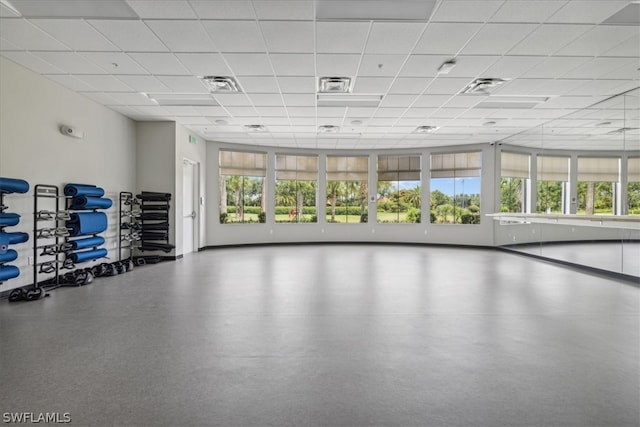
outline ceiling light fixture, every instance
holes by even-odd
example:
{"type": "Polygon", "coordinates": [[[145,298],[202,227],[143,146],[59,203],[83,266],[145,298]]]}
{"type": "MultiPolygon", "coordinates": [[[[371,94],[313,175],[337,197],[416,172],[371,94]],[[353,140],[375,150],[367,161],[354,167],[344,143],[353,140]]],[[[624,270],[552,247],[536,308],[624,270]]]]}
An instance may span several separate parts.
{"type": "Polygon", "coordinates": [[[451,59],[441,64],[437,71],[437,74],[442,75],[448,74],[455,66],[456,65],[456,61],[455,59],[451,59]]]}
{"type": "Polygon", "coordinates": [[[623,134],[629,132],[636,131],[640,130],[640,128],[634,127],[622,127],[624,128],[617,129],[613,131],[608,132],[607,134],[612,135],[623,134]]]}
{"type": "Polygon", "coordinates": [[[319,80],[318,93],[347,93],[351,92],[351,79],[348,77],[321,77],[319,80]]]}
{"type": "Polygon", "coordinates": [[[203,81],[212,92],[223,93],[241,93],[240,87],[237,82],[233,77],[221,76],[204,76],[200,78],[203,80],[203,81]]]}
{"type": "Polygon", "coordinates": [[[265,132],[267,131],[265,126],[263,125],[254,124],[250,125],[246,125],[244,126],[245,130],[249,131],[250,132],[265,132]]]}
{"type": "Polygon", "coordinates": [[[427,125],[423,126],[418,126],[415,130],[414,132],[417,133],[432,133],[439,129],[441,127],[437,126],[430,126],[427,125]]]}
{"type": "Polygon", "coordinates": [[[338,132],[340,128],[338,126],[332,125],[322,125],[318,127],[318,133],[336,133],[338,132]]]}
{"type": "Polygon", "coordinates": [[[214,100],[210,94],[178,93],[141,93],[157,105],[168,106],[218,106],[219,104],[214,100]]]}
{"type": "Polygon", "coordinates": [[[489,93],[489,90],[501,85],[508,81],[508,80],[500,78],[478,78],[473,81],[468,85],[460,92],[463,94],[481,94],[485,95],[489,93]]]}

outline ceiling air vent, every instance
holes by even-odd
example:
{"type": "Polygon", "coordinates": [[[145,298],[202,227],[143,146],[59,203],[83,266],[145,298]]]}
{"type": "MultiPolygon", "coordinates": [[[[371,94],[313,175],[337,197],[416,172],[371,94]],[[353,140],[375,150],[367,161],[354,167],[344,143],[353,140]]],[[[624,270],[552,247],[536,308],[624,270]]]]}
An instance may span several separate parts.
{"type": "Polygon", "coordinates": [[[432,133],[439,129],[439,127],[437,126],[430,126],[427,125],[423,126],[418,126],[415,130],[414,132],[417,133],[432,133]]]}
{"type": "Polygon", "coordinates": [[[608,132],[607,134],[611,135],[624,134],[628,132],[631,132],[640,130],[640,128],[634,127],[624,127],[619,129],[618,129],[608,132]]]}
{"type": "Polygon", "coordinates": [[[263,125],[253,124],[251,125],[245,125],[244,128],[249,132],[266,132],[266,127],[263,125]]]}
{"type": "Polygon", "coordinates": [[[239,86],[237,82],[233,77],[215,76],[205,76],[201,78],[203,81],[209,88],[212,92],[225,93],[240,93],[241,91],[239,86]]]}
{"type": "Polygon", "coordinates": [[[318,127],[318,133],[336,133],[339,131],[339,127],[334,125],[322,125],[318,127]]]}
{"type": "Polygon", "coordinates": [[[351,79],[348,77],[321,77],[319,80],[318,93],[349,93],[351,90],[351,79]]]}
{"type": "Polygon", "coordinates": [[[461,91],[461,93],[466,94],[488,94],[490,89],[492,89],[506,82],[507,80],[499,78],[478,78],[470,83],[466,88],[461,91]]]}

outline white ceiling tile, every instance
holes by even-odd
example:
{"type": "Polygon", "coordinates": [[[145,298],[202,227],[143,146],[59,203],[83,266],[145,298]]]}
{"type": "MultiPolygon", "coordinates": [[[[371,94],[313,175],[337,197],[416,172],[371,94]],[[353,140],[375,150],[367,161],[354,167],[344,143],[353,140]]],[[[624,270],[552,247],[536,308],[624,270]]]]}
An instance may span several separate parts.
{"type": "Polygon", "coordinates": [[[222,52],[264,52],[266,48],[261,31],[256,21],[202,21],[202,24],[214,42],[216,47],[222,52]]]}
{"type": "Polygon", "coordinates": [[[500,55],[507,52],[536,28],[536,24],[495,24],[491,23],[484,26],[469,42],[462,51],[465,54],[496,54],[500,55]]]}
{"type": "Polygon", "coordinates": [[[418,107],[414,105],[412,107],[405,111],[403,117],[410,118],[427,118],[437,110],[437,108],[430,108],[418,107]]]}
{"type": "Polygon", "coordinates": [[[76,78],[87,84],[92,87],[94,91],[103,92],[126,92],[134,90],[119,80],[115,77],[110,75],[77,75],[76,78]]]}
{"type": "MultiPolygon", "coordinates": [[[[116,105],[123,105],[142,106],[146,105],[151,106],[156,105],[153,101],[146,96],[142,94],[134,92],[111,92],[107,94],[116,101],[116,105]]],[[[110,103],[105,105],[111,105],[110,103]]]]}
{"type": "Polygon", "coordinates": [[[113,106],[108,106],[108,108],[125,116],[131,118],[135,120],[134,116],[136,117],[138,116],[142,116],[140,115],[144,114],[139,111],[138,112],[138,107],[134,107],[118,105],[111,105],[113,106]]]}
{"type": "Polygon", "coordinates": [[[271,127],[274,126],[289,126],[290,124],[289,119],[286,117],[262,117],[261,119],[261,123],[267,126],[270,126],[270,128],[272,132],[275,131],[271,127]]]}
{"type": "Polygon", "coordinates": [[[418,42],[413,52],[415,54],[441,54],[454,55],[458,53],[478,30],[481,28],[481,24],[471,23],[454,23],[450,24],[438,23],[430,23],[422,36],[418,42]]]}
{"type": "Polygon", "coordinates": [[[281,92],[290,94],[295,93],[314,93],[316,90],[316,81],[314,77],[278,77],[278,81],[281,92]]]}
{"type": "Polygon", "coordinates": [[[492,95],[527,95],[538,88],[546,83],[553,81],[552,79],[529,79],[517,78],[519,79],[514,79],[500,86],[492,91],[492,95]]]}
{"type": "Polygon", "coordinates": [[[522,74],[522,77],[531,78],[554,78],[566,75],[570,71],[589,61],[590,57],[550,57],[545,59],[522,74]]]}
{"type": "Polygon", "coordinates": [[[316,105],[316,96],[312,93],[302,94],[298,93],[298,94],[294,93],[288,94],[284,93],[283,96],[286,106],[292,106],[296,107],[303,106],[307,106],[311,107],[316,105]]]}
{"type": "Polygon", "coordinates": [[[491,22],[501,22],[505,23],[518,22],[544,22],[560,8],[563,6],[563,2],[555,0],[538,0],[534,1],[513,1],[505,2],[502,6],[489,20],[491,22]]]}
{"type": "Polygon", "coordinates": [[[175,92],[182,93],[209,93],[209,90],[198,77],[191,76],[158,76],[158,79],[165,85],[175,92]]]}
{"type": "Polygon", "coordinates": [[[259,116],[264,117],[282,117],[287,115],[287,108],[280,106],[259,106],[255,108],[259,116]]]}
{"type": "Polygon", "coordinates": [[[452,119],[457,117],[465,111],[467,110],[463,108],[441,108],[434,112],[431,116],[431,118],[435,118],[439,119],[446,118],[452,118],[452,119]]]}
{"type": "Polygon", "coordinates": [[[274,94],[256,93],[247,94],[253,105],[257,107],[268,106],[273,106],[282,107],[284,106],[281,95],[278,93],[274,94]]]}
{"type": "Polygon", "coordinates": [[[562,96],[560,97],[553,98],[537,107],[538,108],[565,109],[563,108],[577,109],[581,109],[587,107],[596,103],[602,101],[608,97],[604,96],[562,96]]]}
{"type": "Polygon", "coordinates": [[[102,105],[122,105],[109,95],[104,93],[96,92],[78,92],[82,95],[102,105]]]}
{"type": "Polygon", "coordinates": [[[257,116],[258,114],[254,107],[252,106],[225,106],[225,109],[233,116],[257,116]]]}
{"type": "Polygon", "coordinates": [[[467,78],[460,78],[438,77],[432,81],[425,91],[425,94],[455,94],[460,92],[471,81],[467,78]]]}
{"type": "Polygon", "coordinates": [[[405,64],[399,74],[400,76],[413,77],[435,77],[437,74],[437,70],[441,64],[450,58],[447,56],[419,55],[409,55],[405,64]]]}
{"type": "Polygon", "coordinates": [[[395,80],[391,87],[389,91],[390,94],[418,94],[422,92],[430,81],[430,79],[420,78],[416,77],[414,78],[404,77],[400,77],[395,80]]]}
{"type": "Polygon", "coordinates": [[[370,23],[360,22],[316,22],[316,52],[321,53],[361,53],[364,48],[369,31],[370,23]]]}
{"type": "Polygon", "coordinates": [[[45,77],[62,85],[74,91],[94,91],[97,90],[86,83],[71,75],[46,75],[45,77]]]}
{"type": "Polygon", "coordinates": [[[611,78],[610,75],[613,71],[626,66],[636,67],[636,71],[640,65],[638,59],[622,58],[596,58],[574,69],[562,76],[566,78],[611,78]]]}
{"type": "Polygon", "coordinates": [[[226,112],[223,107],[217,106],[194,106],[194,108],[200,115],[209,116],[217,116],[214,118],[224,118],[228,116],[226,112]]]}
{"type": "Polygon", "coordinates": [[[638,80],[638,68],[639,63],[638,60],[632,60],[620,68],[610,72],[605,76],[608,78],[614,79],[629,80],[638,80]]]}
{"type": "Polygon", "coordinates": [[[69,47],[61,43],[26,20],[22,19],[2,18],[0,21],[0,37],[9,42],[23,49],[30,50],[41,50],[64,51],[70,50],[69,47]]]}
{"type": "Polygon", "coordinates": [[[315,75],[314,58],[314,54],[270,54],[269,56],[274,69],[277,76],[311,76],[315,75]]]}
{"type": "Polygon", "coordinates": [[[378,77],[358,77],[355,81],[353,88],[353,93],[381,94],[385,94],[389,89],[394,78],[378,77]]]}
{"type": "Polygon", "coordinates": [[[477,0],[450,0],[442,3],[430,20],[436,22],[440,21],[447,22],[485,22],[498,10],[503,3],[502,1],[483,0],[480,8],[477,0]]]}
{"type": "Polygon", "coordinates": [[[452,108],[469,108],[474,106],[478,103],[482,101],[486,100],[487,96],[474,96],[460,95],[456,95],[447,102],[443,107],[452,108]]]}
{"type": "Polygon", "coordinates": [[[131,75],[138,74],[148,74],[148,71],[141,66],[126,54],[119,52],[80,52],[79,55],[100,67],[110,74],[127,74],[131,75]]]}
{"type": "Polygon", "coordinates": [[[161,52],[169,50],[166,47],[142,21],[126,20],[89,20],[88,23],[96,29],[122,50],[132,52],[161,52]]]}
{"type": "Polygon", "coordinates": [[[196,16],[189,4],[187,0],[127,0],[128,3],[140,18],[145,19],[195,19],[196,16]]]}
{"type": "Polygon", "coordinates": [[[572,42],[591,28],[589,25],[570,25],[546,24],[541,26],[510,50],[508,54],[519,55],[549,55],[564,46],[572,42]]]}
{"type": "Polygon", "coordinates": [[[195,107],[187,106],[165,106],[166,110],[172,115],[177,117],[186,116],[198,116],[197,111],[193,108],[195,107]]]}
{"type": "Polygon", "coordinates": [[[413,103],[417,96],[417,94],[387,94],[383,99],[380,105],[381,109],[383,108],[396,107],[403,107],[402,109],[404,112],[404,109],[413,103]]]}
{"type": "Polygon", "coordinates": [[[189,75],[190,73],[176,58],[173,54],[167,53],[130,53],[129,56],[134,60],[145,68],[149,73],[157,75],[189,75]]]}
{"type": "Polygon", "coordinates": [[[20,51],[23,49],[18,46],[2,38],[0,38],[0,51],[20,51]]]}
{"type": "Polygon", "coordinates": [[[199,76],[208,76],[212,75],[217,76],[226,76],[232,73],[231,71],[223,59],[222,55],[218,53],[177,53],[176,56],[181,63],[193,74],[199,76]]]}
{"type": "Polygon", "coordinates": [[[0,3],[0,18],[9,17],[19,17],[19,14],[15,12],[11,9],[0,3]]]}
{"type": "Polygon", "coordinates": [[[297,126],[315,126],[316,124],[316,118],[314,117],[292,117],[289,119],[292,125],[297,126]]]}
{"type": "Polygon", "coordinates": [[[252,104],[249,98],[244,94],[238,93],[233,94],[214,94],[214,99],[221,105],[225,107],[230,106],[251,106],[252,104]]]}
{"type": "Polygon", "coordinates": [[[255,10],[258,19],[263,20],[314,20],[314,2],[310,0],[300,0],[296,1],[286,0],[262,0],[253,2],[253,6],[255,10]]]}
{"type": "Polygon", "coordinates": [[[626,42],[629,38],[638,36],[638,31],[637,27],[629,26],[597,26],[592,29],[573,42],[556,52],[556,55],[577,56],[597,56],[614,48],[621,43],[626,42]]]}
{"type": "Polygon", "coordinates": [[[583,0],[579,1],[570,1],[564,5],[561,9],[548,19],[548,22],[573,23],[591,23],[595,24],[603,21],[627,5],[630,1],[608,0],[601,1],[593,0],[586,1],[583,0]]]}
{"type": "Polygon", "coordinates": [[[353,118],[365,118],[373,116],[377,109],[372,107],[348,107],[347,111],[348,115],[348,117],[353,118]]]}
{"type": "Polygon", "coordinates": [[[396,54],[400,53],[408,54],[411,50],[418,39],[426,24],[418,23],[383,22],[377,21],[372,24],[371,31],[365,49],[366,53],[396,54]]]}
{"type": "Polygon", "coordinates": [[[122,75],[117,78],[134,90],[140,92],[168,92],[171,90],[166,86],[157,78],[153,76],[129,75],[122,75]]]}
{"type": "Polygon", "coordinates": [[[495,64],[485,71],[482,77],[512,79],[518,77],[533,67],[544,59],[543,57],[515,56],[505,56],[496,62],[495,64]]]}
{"type": "Polygon", "coordinates": [[[640,50],[640,37],[633,37],[632,37],[611,49],[603,53],[603,55],[610,56],[621,56],[637,58],[640,50]]]}
{"type": "Polygon", "coordinates": [[[318,107],[317,110],[317,117],[324,117],[322,118],[331,117],[344,117],[346,112],[346,107],[318,107]]]}
{"type": "Polygon", "coordinates": [[[78,54],[71,52],[54,52],[50,51],[44,52],[34,52],[34,55],[43,60],[48,62],[58,68],[69,74],[107,74],[104,70],[90,62],[86,60],[78,54]]]}
{"type": "Polygon", "coordinates": [[[288,107],[287,110],[289,114],[290,117],[315,117],[316,113],[316,107],[288,107]]]}
{"type": "Polygon", "coordinates": [[[453,96],[447,95],[420,95],[416,100],[412,107],[440,107],[448,101],[453,96]]]}
{"type": "Polygon", "coordinates": [[[498,56],[459,56],[455,58],[456,64],[454,68],[445,76],[450,77],[464,77],[471,78],[481,76],[486,69],[501,58],[498,56]]]}
{"type": "Polygon", "coordinates": [[[206,118],[201,116],[196,116],[192,117],[184,116],[186,117],[181,117],[177,118],[177,122],[183,125],[209,125],[210,123],[206,118]]]}
{"type": "Polygon", "coordinates": [[[594,81],[589,81],[586,83],[569,92],[568,95],[579,96],[585,95],[588,96],[610,96],[618,94],[637,86],[637,82],[625,82],[618,80],[598,80],[594,81]]]}
{"type": "Polygon", "coordinates": [[[361,56],[353,54],[316,54],[316,71],[318,76],[348,76],[352,77],[356,75],[360,61],[361,56]]]}
{"type": "Polygon", "coordinates": [[[247,19],[254,20],[256,17],[252,6],[250,0],[218,0],[214,1],[208,0],[190,0],[190,3],[200,19],[247,19]]]}
{"type": "Polygon", "coordinates": [[[35,56],[28,52],[15,51],[2,52],[2,56],[3,56],[37,73],[42,73],[40,74],[48,73],[52,74],[59,73],[63,73],[64,71],[44,60],[35,56]]]}
{"type": "Polygon", "coordinates": [[[373,54],[364,54],[358,72],[358,76],[377,77],[395,77],[398,73],[408,55],[373,54]]]}
{"type": "Polygon", "coordinates": [[[96,30],[84,21],[67,19],[33,19],[31,22],[61,42],[68,46],[73,50],[80,51],[118,51],[119,49],[96,30]]]}
{"type": "Polygon", "coordinates": [[[313,52],[314,48],[314,26],[313,22],[284,21],[262,21],[260,25],[262,32],[268,51],[272,53],[292,53],[313,52]]]}
{"type": "Polygon", "coordinates": [[[211,40],[199,21],[191,20],[173,21],[161,20],[153,20],[151,21],[146,21],[146,23],[168,48],[174,52],[210,52],[215,50],[214,44],[211,40]]]}
{"type": "Polygon", "coordinates": [[[246,76],[239,79],[238,78],[238,82],[245,93],[251,94],[252,93],[279,93],[279,88],[278,83],[275,77],[270,76],[260,77],[256,77],[246,76]]]}

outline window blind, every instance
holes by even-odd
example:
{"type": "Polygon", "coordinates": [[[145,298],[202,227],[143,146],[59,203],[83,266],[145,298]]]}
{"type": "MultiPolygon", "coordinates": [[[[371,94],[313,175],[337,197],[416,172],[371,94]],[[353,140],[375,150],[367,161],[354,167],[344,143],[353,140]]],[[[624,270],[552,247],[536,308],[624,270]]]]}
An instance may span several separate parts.
{"type": "Polygon", "coordinates": [[[530,178],[530,155],[526,154],[506,152],[501,152],[501,177],[519,178],[523,178],[527,179],[530,178]]]}
{"type": "Polygon", "coordinates": [[[481,152],[465,152],[463,153],[444,153],[431,155],[431,177],[434,178],[481,177],[481,152]]]}
{"type": "Polygon", "coordinates": [[[565,182],[569,181],[569,157],[538,156],[537,157],[537,180],[542,181],[558,181],[565,182]]]}
{"type": "Polygon", "coordinates": [[[420,180],[420,174],[421,168],[419,155],[398,156],[384,155],[378,156],[377,168],[378,180],[381,181],[407,181],[420,180]]]}
{"type": "Polygon", "coordinates": [[[368,157],[355,157],[329,156],[327,159],[326,169],[327,173],[327,181],[368,181],[368,157]]]}
{"type": "Polygon", "coordinates": [[[632,158],[628,158],[627,162],[627,182],[640,182],[640,157],[634,157],[632,158]]]}
{"type": "Polygon", "coordinates": [[[318,160],[317,156],[302,156],[296,155],[276,154],[276,179],[283,180],[303,180],[310,181],[317,180],[318,170],[318,160]]]}
{"type": "Polygon", "coordinates": [[[578,181],[591,182],[615,182],[619,181],[619,168],[620,158],[597,158],[579,157],[577,163],[578,181]]]}
{"type": "Polygon", "coordinates": [[[223,175],[258,176],[262,177],[266,176],[266,153],[239,152],[235,151],[220,150],[219,158],[220,174],[223,175]]]}

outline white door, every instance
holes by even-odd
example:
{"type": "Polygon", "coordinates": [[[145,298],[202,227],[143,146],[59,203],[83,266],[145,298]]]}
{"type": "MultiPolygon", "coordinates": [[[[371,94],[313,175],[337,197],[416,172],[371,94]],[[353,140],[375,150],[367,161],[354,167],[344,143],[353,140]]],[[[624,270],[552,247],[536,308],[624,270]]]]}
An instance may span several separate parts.
{"type": "Polygon", "coordinates": [[[183,254],[187,254],[194,251],[194,233],[195,229],[196,213],[194,201],[196,179],[194,179],[195,165],[191,161],[185,160],[183,162],[183,254]]]}

